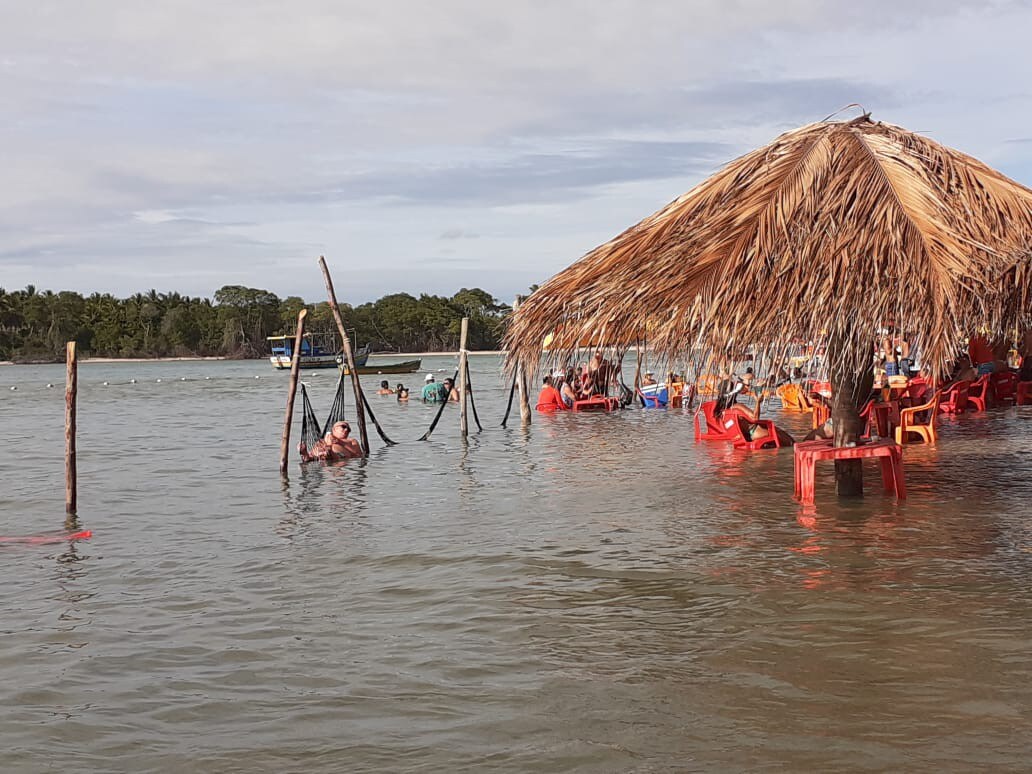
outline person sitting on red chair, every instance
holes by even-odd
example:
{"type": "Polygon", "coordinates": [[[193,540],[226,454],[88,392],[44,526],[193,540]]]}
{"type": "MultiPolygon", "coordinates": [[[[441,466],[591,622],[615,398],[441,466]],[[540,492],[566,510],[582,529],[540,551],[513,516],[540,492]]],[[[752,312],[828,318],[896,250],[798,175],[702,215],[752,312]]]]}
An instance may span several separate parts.
{"type": "Polygon", "coordinates": [[[555,388],[551,375],[546,375],[543,380],[543,386],[538,399],[536,409],[541,412],[550,412],[566,410],[567,407],[559,391],[555,388]]]}

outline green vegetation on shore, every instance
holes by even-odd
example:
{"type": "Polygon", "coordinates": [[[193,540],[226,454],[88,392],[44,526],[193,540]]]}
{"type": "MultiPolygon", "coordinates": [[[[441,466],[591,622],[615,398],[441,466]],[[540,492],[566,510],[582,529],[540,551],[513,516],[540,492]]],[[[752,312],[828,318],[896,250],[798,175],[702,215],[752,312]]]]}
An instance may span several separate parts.
{"type": "MultiPolygon", "coordinates": [[[[120,299],[108,294],[95,293],[87,297],[73,291],[38,291],[32,286],[9,292],[0,287],[0,360],[29,361],[62,360],[66,341],[75,340],[84,356],[111,357],[220,356],[246,358],[267,355],[266,336],[293,333],[300,308],[308,307],[307,330],[318,333],[337,331],[328,302],[309,304],[296,295],[281,299],[267,290],[230,285],[216,291],[212,299],[187,297],[176,293],[150,292],[120,299]]],[[[510,309],[482,289],[462,289],[450,297],[397,293],[354,307],[342,303],[346,323],[354,329],[358,345],[370,344],[377,350],[412,351],[457,350],[461,317],[469,316],[469,349],[498,349],[504,318],[510,309]]]]}

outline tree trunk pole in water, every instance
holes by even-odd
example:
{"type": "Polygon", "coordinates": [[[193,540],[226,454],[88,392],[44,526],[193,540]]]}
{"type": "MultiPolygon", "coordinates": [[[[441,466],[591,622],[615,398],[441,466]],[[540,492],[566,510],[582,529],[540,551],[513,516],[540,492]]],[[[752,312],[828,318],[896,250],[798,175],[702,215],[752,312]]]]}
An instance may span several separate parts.
{"type": "Polygon", "coordinates": [[[369,445],[365,419],[364,404],[361,386],[351,347],[350,339],[347,333],[335,294],[333,284],[324,257],[320,255],[319,262],[324,278],[331,309],[342,339],[346,363],[352,382],[356,406],[356,415],[359,427],[361,447],[366,458],[369,454],[369,445]]]}
{"type": "Polygon", "coordinates": [[[641,379],[642,353],[641,348],[642,348],[641,341],[637,339],[635,348],[636,350],[636,366],[633,386],[636,392],[639,388],[641,379]]]}
{"type": "MultiPolygon", "coordinates": [[[[532,416],[529,400],[527,379],[525,370],[522,362],[517,361],[517,384],[519,392],[521,421],[521,425],[525,427],[531,424],[532,416]]],[[[513,307],[514,313],[519,307],[519,298],[514,300],[513,307]]]]}
{"type": "Polygon", "coordinates": [[[77,510],[76,430],[77,386],[77,363],[76,342],[72,341],[66,343],[66,382],[65,443],[66,503],[66,513],[73,516],[77,510]]]}
{"type": "Polygon", "coordinates": [[[467,355],[468,317],[463,317],[461,323],[458,382],[457,386],[460,394],[460,430],[462,438],[466,439],[468,435],[468,425],[467,406],[468,402],[466,373],[467,369],[467,355]]]}
{"type": "MultiPolygon", "coordinates": [[[[863,432],[863,422],[859,415],[859,404],[865,401],[870,392],[873,382],[873,365],[868,357],[861,366],[851,365],[840,362],[830,374],[833,388],[832,415],[834,431],[834,446],[839,447],[857,444],[863,432]]],[[[863,497],[863,483],[862,460],[835,460],[835,473],[838,496],[846,497],[863,497]]]]}
{"type": "Polygon", "coordinates": [[[290,439],[293,411],[300,368],[300,355],[304,332],[307,310],[303,309],[299,311],[293,349],[284,424],[281,440],[280,459],[279,468],[281,474],[285,476],[287,472],[290,439]]]}

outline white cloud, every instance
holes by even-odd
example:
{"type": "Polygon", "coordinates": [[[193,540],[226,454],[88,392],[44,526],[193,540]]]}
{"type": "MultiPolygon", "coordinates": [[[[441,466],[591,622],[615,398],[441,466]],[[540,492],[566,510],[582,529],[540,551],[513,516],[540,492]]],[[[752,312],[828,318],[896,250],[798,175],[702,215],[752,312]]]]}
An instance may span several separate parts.
{"type": "Polygon", "coordinates": [[[1032,18],[1027,2],[749,2],[587,2],[496,4],[458,0],[435,2],[173,2],[138,4],[100,0],[88,2],[5,3],[0,40],[0,160],[6,176],[0,191],[0,275],[4,284],[131,292],[157,284],[197,295],[231,282],[320,295],[313,259],[321,251],[348,268],[347,299],[360,300],[393,290],[414,291],[480,285],[504,297],[552,273],[679,193],[731,157],[794,125],[815,120],[851,101],[861,101],[880,118],[927,131],[1016,175],[1032,173],[1032,147],[1023,142],[1032,114],[1026,95],[1023,37],[1032,18]]]}

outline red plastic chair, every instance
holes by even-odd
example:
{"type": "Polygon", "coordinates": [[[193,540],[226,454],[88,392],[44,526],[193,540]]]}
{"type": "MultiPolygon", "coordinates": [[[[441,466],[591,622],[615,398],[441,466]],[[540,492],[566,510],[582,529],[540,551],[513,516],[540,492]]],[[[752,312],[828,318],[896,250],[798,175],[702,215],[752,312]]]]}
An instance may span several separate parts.
{"type": "Polygon", "coordinates": [[[864,423],[864,430],[861,436],[862,439],[870,440],[872,435],[872,429],[874,426],[874,416],[873,407],[876,401],[872,398],[867,401],[858,413],[860,418],[864,423]]]}
{"type": "Polygon", "coordinates": [[[702,403],[693,417],[696,441],[705,440],[725,441],[732,442],[740,436],[737,426],[737,419],[743,416],[738,408],[733,406],[725,410],[720,418],[715,416],[716,401],[707,401],[702,403]],[[705,421],[705,430],[700,424],[705,421]]]}
{"type": "Polygon", "coordinates": [[[1010,371],[1001,371],[991,375],[991,382],[993,389],[993,395],[995,404],[1001,406],[1007,404],[1015,405],[1016,401],[1016,390],[1019,383],[1017,373],[1010,371]]]}
{"type": "Polygon", "coordinates": [[[990,378],[992,374],[985,374],[971,385],[968,391],[968,402],[974,406],[974,410],[979,411],[985,411],[992,401],[992,396],[990,378]]]}
{"type": "Polygon", "coordinates": [[[968,406],[970,382],[966,380],[961,380],[950,385],[941,393],[940,400],[940,411],[947,414],[961,414],[967,410],[968,406]]]}
{"type": "Polygon", "coordinates": [[[919,376],[911,380],[906,389],[906,395],[901,399],[907,404],[903,407],[911,407],[920,403],[925,402],[930,398],[931,393],[935,391],[936,386],[934,382],[928,381],[919,376]]]}
{"type": "MultiPolygon", "coordinates": [[[[781,448],[782,444],[776,426],[772,420],[762,420],[750,421],[745,416],[736,413],[735,420],[733,427],[728,429],[733,431],[736,437],[733,441],[734,448],[738,449],[757,450],[771,448],[781,448]],[[749,438],[746,434],[751,426],[764,427],[769,432],[767,436],[753,440],[749,438]]],[[[726,417],[728,412],[724,412],[726,417]]]]}
{"type": "Polygon", "coordinates": [[[1022,405],[1032,404],[1032,381],[1023,381],[1017,383],[1016,390],[1015,405],[1021,406],[1022,405]]]}

